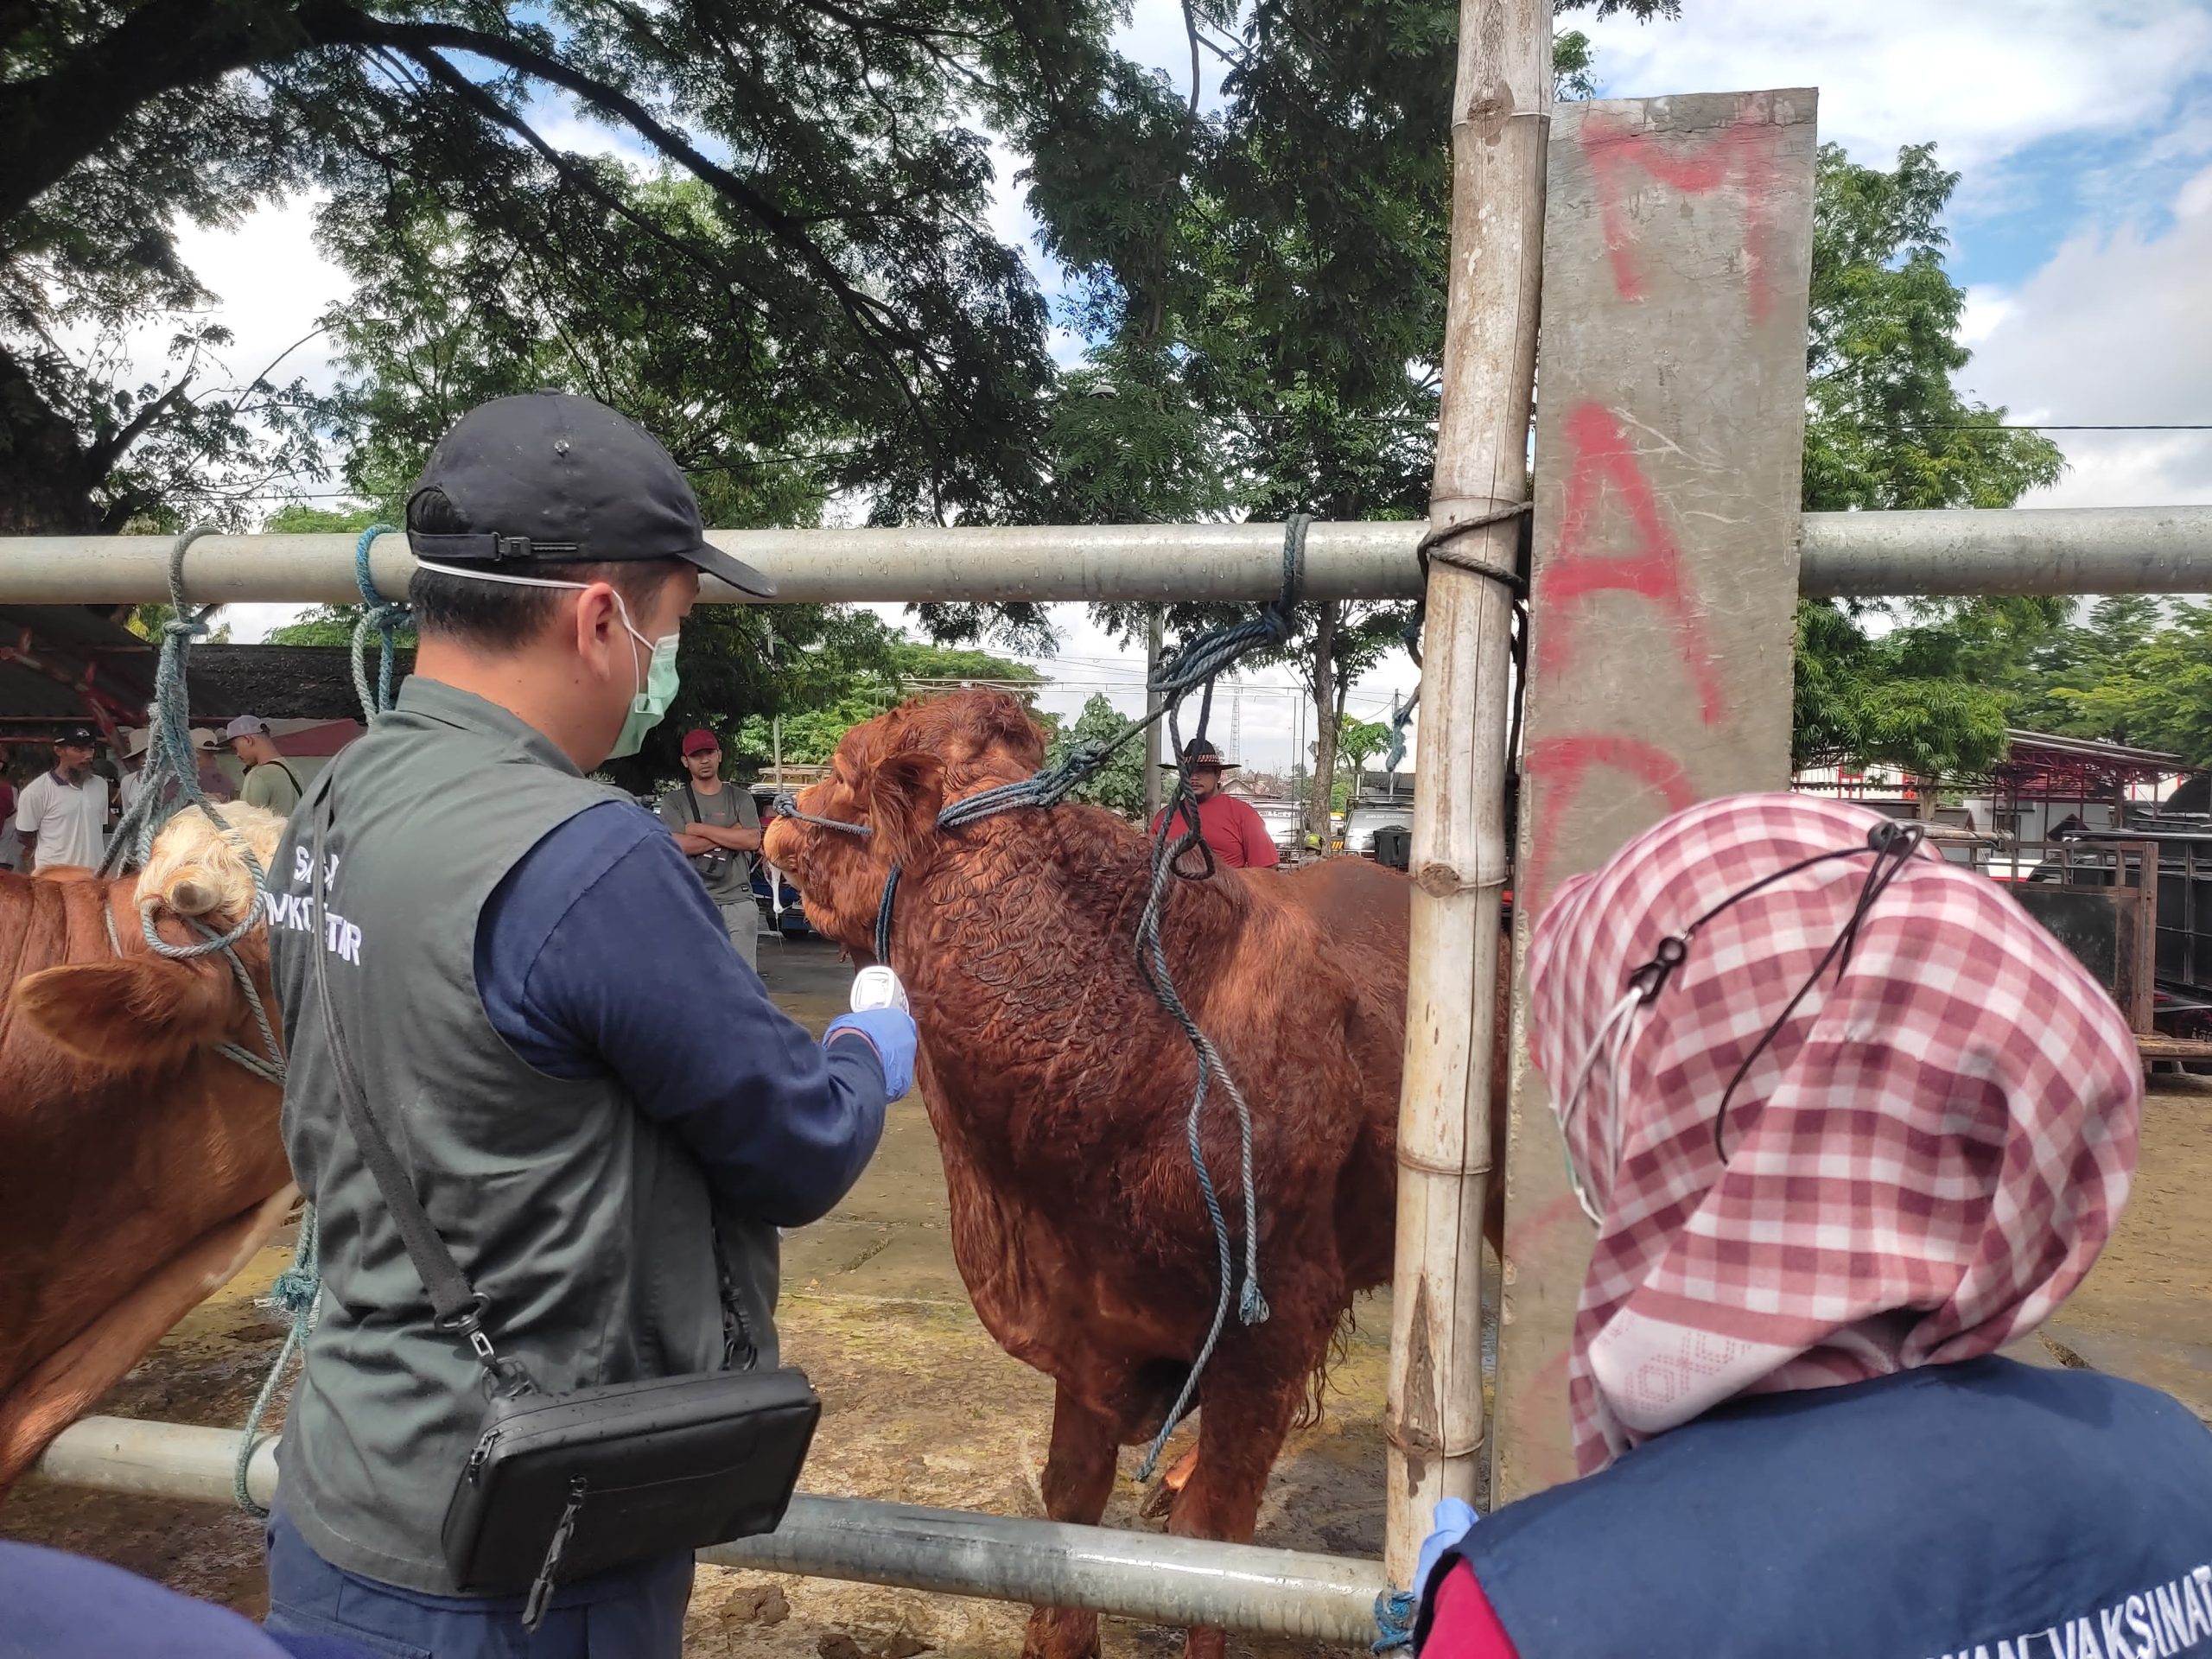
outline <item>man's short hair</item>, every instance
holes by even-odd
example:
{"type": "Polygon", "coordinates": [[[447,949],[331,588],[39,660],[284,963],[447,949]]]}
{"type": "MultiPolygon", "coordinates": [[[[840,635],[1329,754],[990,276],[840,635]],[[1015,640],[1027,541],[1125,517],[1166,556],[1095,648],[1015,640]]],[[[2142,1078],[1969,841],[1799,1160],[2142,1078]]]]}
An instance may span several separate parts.
{"type": "MultiPolygon", "coordinates": [[[[417,568],[410,580],[408,599],[419,632],[457,639],[486,650],[515,650],[531,643],[544,631],[568,591],[460,577],[417,568]]],[[[607,581],[624,600],[633,625],[640,625],[640,613],[669,578],[684,566],[673,558],[592,563],[537,563],[508,574],[582,583],[607,581]]],[[[461,534],[476,528],[442,491],[433,488],[419,491],[408,505],[407,528],[427,534],[461,534]]]]}

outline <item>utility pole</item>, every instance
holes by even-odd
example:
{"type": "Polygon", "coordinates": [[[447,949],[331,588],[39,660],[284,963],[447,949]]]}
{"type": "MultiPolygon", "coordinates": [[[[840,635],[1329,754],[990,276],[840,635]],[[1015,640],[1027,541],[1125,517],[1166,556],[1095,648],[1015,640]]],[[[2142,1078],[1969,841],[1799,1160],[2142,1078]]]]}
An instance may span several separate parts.
{"type": "MultiPolygon", "coordinates": [[[[1161,772],[1161,722],[1155,719],[1146,728],[1143,756],[1145,801],[1144,821],[1148,829],[1157,816],[1162,804],[1161,772]]],[[[1147,716],[1156,715],[1160,704],[1152,689],[1160,674],[1164,648],[1164,607],[1153,606],[1147,623],[1147,716]]]]}

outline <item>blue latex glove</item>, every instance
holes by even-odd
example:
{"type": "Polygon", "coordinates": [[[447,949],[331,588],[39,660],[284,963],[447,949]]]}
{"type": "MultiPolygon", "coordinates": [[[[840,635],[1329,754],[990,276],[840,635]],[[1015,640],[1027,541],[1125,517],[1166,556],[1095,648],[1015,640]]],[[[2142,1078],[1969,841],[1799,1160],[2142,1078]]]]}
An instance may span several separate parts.
{"type": "Polygon", "coordinates": [[[1479,1518],[1468,1503],[1454,1497],[1439,1500],[1433,1518],[1433,1529],[1422,1544],[1418,1554],[1416,1572],[1411,1589],[1416,1599],[1425,1593],[1435,1566],[1446,1551],[1460,1542],[1472,1529],[1479,1518]]]}
{"type": "Polygon", "coordinates": [[[918,1039],[915,1023],[906,1011],[893,1007],[876,1007],[840,1015],[829,1025],[823,1041],[825,1048],[835,1042],[857,1037],[867,1041],[875,1052],[885,1077],[887,1099],[898,1100],[912,1088],[918,1039]]]}

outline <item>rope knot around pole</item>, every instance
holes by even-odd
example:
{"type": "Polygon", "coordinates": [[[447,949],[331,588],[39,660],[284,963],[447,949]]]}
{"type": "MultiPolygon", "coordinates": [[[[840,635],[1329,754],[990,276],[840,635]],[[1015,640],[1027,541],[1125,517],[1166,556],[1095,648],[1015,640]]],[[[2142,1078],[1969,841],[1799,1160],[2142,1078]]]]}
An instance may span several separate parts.
{"type": "Polygon", "coordinates": [[[405,602],[385,600],[374,584],[369,553],[376,537],[391,531],[391,526],[377,524],[363,529],[355,544],[355,576],[364,608],[353,632],[352,667],[355,690],[365,719],[392,708],[397,629],[412,617],[405,602]],[[365,665],[366,643],[372,630],[380,634],[379,667],[375,693],[371,692],[365,665]]]}
{"type": "Polygon", "coordinates": [[[1377,1594],[1373,1612],[1378,1637],[1370,1644],[1370,1652],[1378,1656],[1411,1648],[1414,1625],[1418,1611],[1418,1597],[1410,1592],[1387,1590],[1377,1594]]]}
{"type": "Polygon", "coordinates": [[[1527,583],[1517,571],[1459,550],[1452,544],[1464,537],[1533,513],[1533,501],[1524,501],[1497,508],[1470,518],[1447,521],[1427,529],[1416,546],[1416,554],[1425,582],[1429,576],[1432,564],[1439,564],[1499,583],[1516,597],[1526,594],[1527,583]]]}

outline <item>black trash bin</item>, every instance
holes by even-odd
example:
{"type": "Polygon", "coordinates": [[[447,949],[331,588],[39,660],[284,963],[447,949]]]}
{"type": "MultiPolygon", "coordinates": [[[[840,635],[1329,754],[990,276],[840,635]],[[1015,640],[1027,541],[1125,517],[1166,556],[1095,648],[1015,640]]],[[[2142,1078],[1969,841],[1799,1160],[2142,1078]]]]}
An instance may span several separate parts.
{"type": "Polygon", "coordinates": [[[1385,825],[1377,828],[1373,837],[1374,857],[1379,865],[1402,870],[1409,867],[1411,830],[1405,825],[1385,825]]]}

